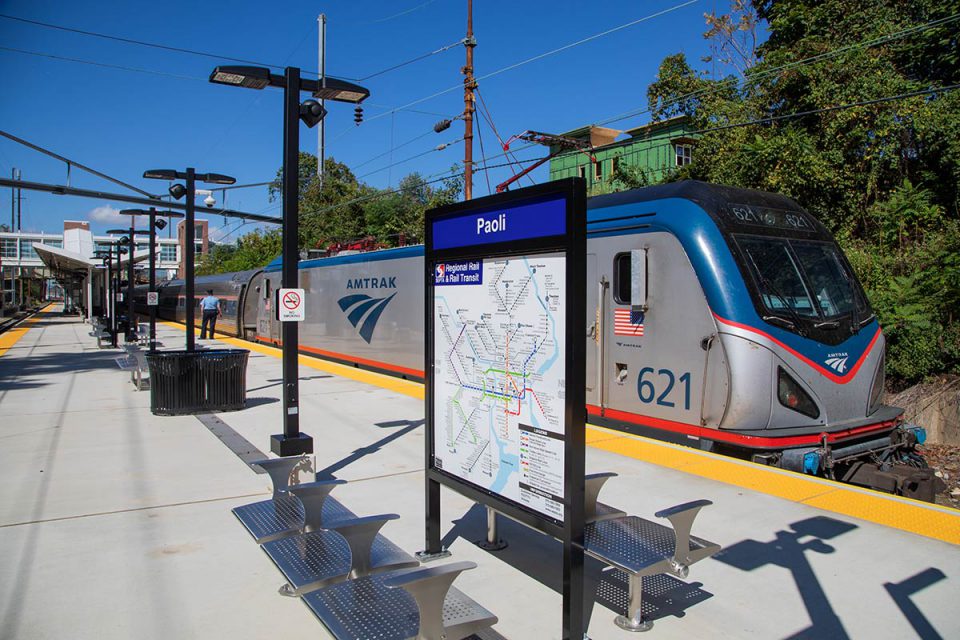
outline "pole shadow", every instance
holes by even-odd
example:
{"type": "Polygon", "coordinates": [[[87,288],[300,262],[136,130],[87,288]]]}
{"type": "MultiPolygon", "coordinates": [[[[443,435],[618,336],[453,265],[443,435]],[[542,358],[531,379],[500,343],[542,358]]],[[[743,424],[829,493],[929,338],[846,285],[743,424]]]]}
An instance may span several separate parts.
{"type": "Polygon", "coordinates": [[[728,547],[716,554],[713,559],[741,570],[749,572],[770,565],[779,566],[790,572],[811,621],[811,626],[790,636],[791,639],[813,639],[830,638],[834,640],[847,639],[849,636],[832,606],[807,557],[807,553],[833,554],[837,549],[825,542],[856,529],[856,525],[824,516],[817,516],[789,524],[789,530],[777,531],[773,540],[766,542],[754,540],[745,540],[728,547]]]}
{"type": "Polygon", "coordinates": [[[316,480],[336,479],[335,473],[368,455],[376,453],[383,447],[409,433],[424,424],[424,419],[416,420],[401,420],[378,423],[374,425],[383,428],[403,427],[369,445],[355,450],[348,456],[316,472],[316,480]]]}
{"type": "Polygon", "coordinates": [[[941,570],[931,567],[898,583],[884,583],[885,588],[920,638],[924,640],[942,640],[942,636],[936,631],[932,625],[910,598],[910,596],[946,578],[946,576],[941,570]]]}

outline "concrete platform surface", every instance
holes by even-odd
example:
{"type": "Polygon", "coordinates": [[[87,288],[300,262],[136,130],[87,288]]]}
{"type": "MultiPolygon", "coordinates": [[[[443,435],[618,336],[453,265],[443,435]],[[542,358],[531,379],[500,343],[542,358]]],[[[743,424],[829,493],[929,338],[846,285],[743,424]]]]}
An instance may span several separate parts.
{"type": "MultiPolygon", "coordinates": [[[[255,473],[241,458],[269,450],[269,436],[280,431],[280,361],[266,350],[251,351],[248,372],[248,409],[218,415],[222,423],[196,417],[156,417],[149,412],[149,391],[138,392],[113,360],[118,350],[98,349],[87,324],[54,312],[45,314],[0,357],[0,638],[201,638],[330,637],[302,603],[276,594],[282,577],[229,511],[232,507],[268,497],[269,478],[255,473]]],[[[616,471],[601,500],[648,519],[660,508],[703,497],[715,502],[698,517],[693,533],[724,546],[720,555],[693,566],[687,581],[664,576],[644,582],[657,638],[960,638],[960,549],[957,545],[636,459],[596,447],[587,449],[587,471],[616,471]]],[[[337,368],[301,365],[301,428],[316,439],[316,465],[322,473],[350,481],[333,494],[358,515],[394,512],[402,516],[382,532],[410,553],[423,547],[423,400],[333,373],[337,368]]],[[[455,585],[499,616],[496,632],[512,640],[560,637],[561,548],[558,542],[501,518],[501,534],[511,545],[501,552],[486,552],[472,543],[485,535],[485,510],[444,488],[442,502],[445,539],[455,559],[476,561],[478,569],[464,573],[455,585]]],[[[588,565],[589,637],[599,640],[633,637],[611,623],[623,588],[616,574],[591,561],[588,565]]],[[[181,344],[183,331],[163,326],[159,334],[168,347],[181,344]]]]}

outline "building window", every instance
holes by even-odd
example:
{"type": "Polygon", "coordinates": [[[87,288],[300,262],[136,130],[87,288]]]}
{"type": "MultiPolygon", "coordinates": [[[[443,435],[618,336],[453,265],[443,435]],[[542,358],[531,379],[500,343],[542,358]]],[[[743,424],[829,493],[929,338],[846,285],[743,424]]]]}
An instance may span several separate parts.
{"type": "Polygon", "coordinates": [[[586,179],[586,169],[585,165],[579,165],[577,168],[577,173],[578,177],[586,179]]]}
{"type": "Polygon", "coordinates": [[[52,239],[47,239],[43,241],[43,244],[53,247],[62,248],[63,245],[62,240],[52,239]]]}
{"type": "Polygon", "coordinates": [[[195,239],[202,239],[203,235],[203,229],[202,225],[197,224],[199,225],[195,225],[195,239]]]}
{"type": "Polygon", "coordinates": [[[17,258],[17,238],[2,238],[0,241],[0,257],[7,258],[17,258]]]}
{"type": "Polygon", "coordinates": [[[177,247],[174,245],[165,244],[160,247],[159,258],[161,261],[168,262],[177,262],[177,247]]]}
{"type": "Polygon", "coordinates": [[[203,251],[203,244],[199,242],[195,243],[195,253],[200,255],[203,251]]]}
{"type": "Polygon", "coordinates": [[[602,180],[602,161],[598,161],[593,164],[594,170],[593,172],[595,181],[599,181],[602,180]]]}
{"type": "Polygon", "coordinates": [[[611,157],[610,166],[610,174],[611,179],[615,177],[617,170],[619,166],[619,157],[617,156],[612,158],[611,157]]]}
{"type": "Polygon", "coordinates": [[[676,166],[684,166],[692,162],[692,152],[693,148],[692,145],[686,144],[675,144],[676,156],[676,166]]]}
{"type": "Polygon", "coordinates": [[[20,246],[21,260],[34,259],[38,259],[38,256],[32,244],[37,240],[31,239],[29,240],[20,240],[20,246]]]}

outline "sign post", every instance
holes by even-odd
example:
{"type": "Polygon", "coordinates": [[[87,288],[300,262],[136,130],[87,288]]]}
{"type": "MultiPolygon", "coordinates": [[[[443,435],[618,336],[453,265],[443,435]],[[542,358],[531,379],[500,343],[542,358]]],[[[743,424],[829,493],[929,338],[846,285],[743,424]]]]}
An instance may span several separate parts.
{"type": "Polygon", "coordinates": [[[581,640],[584,632],[583,602],[584,456],[585,443],[586,223],[585,181],[578,177],[429,210],[425,219],[426,434],[426,548],[421,558],[441,557],[440,484],[563,541],[563,639],[581,640]]]}

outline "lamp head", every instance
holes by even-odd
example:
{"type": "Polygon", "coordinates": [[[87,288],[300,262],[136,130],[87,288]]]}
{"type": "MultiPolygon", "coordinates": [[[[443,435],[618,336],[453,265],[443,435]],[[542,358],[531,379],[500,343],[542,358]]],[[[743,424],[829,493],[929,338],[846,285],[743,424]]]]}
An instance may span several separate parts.
{"type": "Polygon", "coordinates": [[[153,170],[148,170],[143,173],[143,177],[150,179],[173,180],[177,179],[177,171],[168,169],[155,169],[153,170]]]}
{"type": "Polygon", "coordinates": [[[209,78],[210,83],[223,84],[261,90],[270,84],[270,70],[264,67],[244,66],[219,66],[214,69],[209,78]]]}

